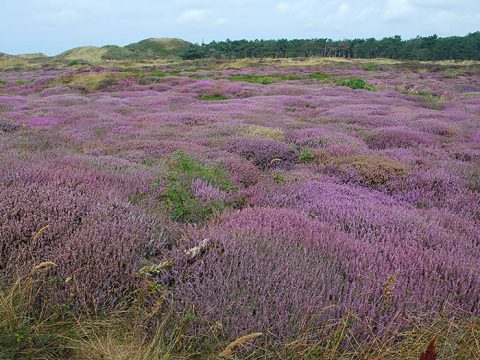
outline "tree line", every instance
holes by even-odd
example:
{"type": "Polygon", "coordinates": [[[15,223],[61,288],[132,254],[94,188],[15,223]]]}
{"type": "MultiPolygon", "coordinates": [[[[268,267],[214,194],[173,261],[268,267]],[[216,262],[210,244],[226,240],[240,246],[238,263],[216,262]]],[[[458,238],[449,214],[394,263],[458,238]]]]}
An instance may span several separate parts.
{"type": "Polygon", "coordinates": [[[378,40],[374,38],[346,40],[333,40],[326,38],[309,39],[247,40],[239,40],[213,41],[209,43],[193,44],[181,55],[181,59],[195,59],[206,58],[229,59],[271,57],[275,58],[308,57],[316,56],[327,57],[360,58],[379,58],[425,60],[447,60],[451,59],[466,60],[480,60],[480,31],[463,36],[439,37],[435,35],[404,40],[398,35],[378,40]]]}

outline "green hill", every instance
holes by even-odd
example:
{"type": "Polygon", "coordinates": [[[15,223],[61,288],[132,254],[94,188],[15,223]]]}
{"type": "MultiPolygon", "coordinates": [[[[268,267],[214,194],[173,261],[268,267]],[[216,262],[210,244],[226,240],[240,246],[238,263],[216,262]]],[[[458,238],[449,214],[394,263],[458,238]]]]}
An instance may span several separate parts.
{"type": "Polygon", "coordinates": [[[139,42],[130,44],[124,47],[113,45],[108,45],[101,47],[90,46],[75,48],[64,52],[54,57],[58,60],[64,61],[77,60],[86,61],[92,63],[97,63],[106,60],[124,60],[133,59],[156,58],[176,58],[186,50],[192,44],[181,39],[161,38],[152,38],[143,40],[139,42]]]}
{"type": "Polygon", "coordinates": [[[151,39],[146,39],[139,42],[128,45],[125,48],[131,51],[135,54],[135,58],[141,58],[145,57],[150,58],[173,58],[177,57],[187,49],[190,45],[192,44],[188,42],[181,39],[173,38],[149,38],[151,39]]]}

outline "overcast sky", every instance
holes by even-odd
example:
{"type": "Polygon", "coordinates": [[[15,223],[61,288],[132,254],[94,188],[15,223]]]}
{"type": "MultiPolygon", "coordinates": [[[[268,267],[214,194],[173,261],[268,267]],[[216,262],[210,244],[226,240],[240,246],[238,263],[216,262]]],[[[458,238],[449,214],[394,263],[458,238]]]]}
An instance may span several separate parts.
{"type": "Polygon", "coordinates": [[[194,42],[229,39],[282,38],[317,38],[328,37],[334,39],[375,37],[380,38],[397,34],[407,38],[435,33],[440,36],[461,35],[480,30],[480,0],[366,0],[362,1],[348,0],[282,0],[0,0],[1,19],[0,24],[0,51],[12,54],[40,52],[52,55],[74,47],[89,45],[101,46],[108,44],[124,45],[151,37],[177,37],[194,42]]]}

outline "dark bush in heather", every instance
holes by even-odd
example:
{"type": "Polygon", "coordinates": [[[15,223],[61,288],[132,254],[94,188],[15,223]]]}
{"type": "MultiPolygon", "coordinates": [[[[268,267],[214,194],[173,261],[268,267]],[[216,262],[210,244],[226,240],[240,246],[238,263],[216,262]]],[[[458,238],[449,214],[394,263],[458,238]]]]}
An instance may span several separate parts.
{"type": "Polygon", "coordinates": [[[251,161],[261,169],[272,168],[288,168],[292,166],[296,158],[296,149],[292,148],[288,145],[279,141],[269,139],[252,137],[237,137],[227,141],[224,145],[224,148],[229,151],[240,155],[251,161]]]}

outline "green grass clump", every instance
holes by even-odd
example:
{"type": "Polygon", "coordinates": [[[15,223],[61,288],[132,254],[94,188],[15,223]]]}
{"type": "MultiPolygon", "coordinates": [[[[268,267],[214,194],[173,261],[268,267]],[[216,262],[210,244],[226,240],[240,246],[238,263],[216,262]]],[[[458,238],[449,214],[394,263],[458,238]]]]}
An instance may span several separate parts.
{"type": "Polygon", "coordinates": [[[181,151],[176,151],[173,157],[166,161],[167,170],[163,178],[165,182],[165,187],[161,195],[162,200],[167,208],[170,209],[172,218],[177,221],[192,222],[201,222],[207,220],[216,212],[221,212],[227,204],[220,201],[213,201],[209,204],[205,204],[193,197],[191,190],[191,182],[196,179],[204,180],[217,189],[228,192],[234,190],[234,188],[229,175],[221,166],[204,164],[195,160],[191,157],[181,151]]]}
{"type": "Polygon", "coordinates": [[[299,161],[303,163],[308,163],[312,162],[315,158],[315,154],[310,150],[306,149],[302,149],[300,152],[299,157],[299,161]]]}
{"type": "Polygon", "coordinates": [[[0,281],[0,359],[54,359],[61,358],[68,353],[67,338],[73,335],[72,330],[65,318],[64,312],[59,305],[53,304],[38,306],[38,293],[42,284],[34,280],[35,274],[33,270],[30,275],[18,279],[8,286],[0,281]]]}
{"type": "Polygon", "coordinates": [[[322,72],[316,72],[311,74],[308,76],[312,79],[325,80],[330,78],[330,75],[326,73],[322,72]]]}
{"type": "Polygon", "coordinates": [[[228,97],[223,95],[217,94],[206,94],[204,95],[199,95],[197,98],[200,100],[208,101],[221,100],[226,100],[230,98],[228,97]]]}
{"type": "Polygon", "coordinates": [[[413,91],[415,92],[409,91],[403,92],[408,95],[419,96],[428,100],[435,101],[441,101],[446,99],[426,91],[413,91]]]}
{"type": "Polygon", "coordinates": [[[18,80],[14,83],[17,85],[24,85],[29,83],[32,81],[26,80],[18,80]]]}
{"type": "Polygon", "coordinates": [[[69,60],[67,64],[69,66],[75,66],[79,64],[79,61],[77,60],[69,60]]]}
{"type": "Polygon", "coordinates": [[[409,95],[419,97],[424,99],[425,100],[424,107],[425,107],[432,110],[444,110],[445,107],[443,103],[441,103],[448,99],[443,97],[436,95],[426,91],[419,91],[405,90],[400,92],[404,93],[402,94],[409,95]]]}
{"type": "Polygon", "coordinates": [[[7,81],[2,79],[0,79],[0,85],[4,85],[7,84],[7,81]]]}
{"type": "Polygon", "coordinates": [[[346,78],[338,80],[336,83],[337,86],[344,86],[349,87],[353,89],[363,89],[371,91],[376,91],[376,88],[365,80],[360,78],[350,77],[352,78],[346,78]]]}
{"type": "Polygon", "coordinates": [[[285,181],[285,176],[283,174],[279,173],[273,173],[272,176],[273,181],[278,184],[283,184],[285,181]]]}
{"type": "Polygon", "coordinates": [[[297,80],[302,79],[295,75],[273,74],[269,75],[255,74],[234,74],[230,76],[230,80],[237,81],[241,81],[251,83],[261,84],[266,85],[271,84],[277,82],[293,80],[297,80]]]}
{"type": "Polygon", "coordinates": [[[160,77],[175,76],[179,76],[179,74],[183,71],[181,70],[160,70],[154,69],[156,70],[135,69],[129,69],[122,71],[124,72],[136,75],[142,77],[157,77],[162,78],[160,77]]]}
{"type": "Polygon", "coordinates": [[[97,73],[91,73],[71,75],[66,75],[59,78],[49,84],[49,86],[53,86],[68,85],[73,87],[77,87],[87,91],[95,91],[100,90],[108,86],[116,84],[119,81],[126,78],[128,75],[124,73],[108,72],[101,72],[97,73]]]}
{"type": "Polygon", "coordinates": [[[364,65],[363,63],[362,69],[365,71],[375,71],[376,69],[376,65],[372,63],[365,63],[364,65]]]}

